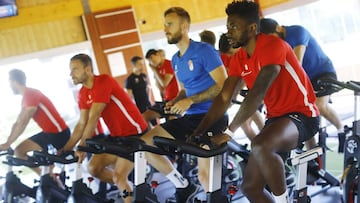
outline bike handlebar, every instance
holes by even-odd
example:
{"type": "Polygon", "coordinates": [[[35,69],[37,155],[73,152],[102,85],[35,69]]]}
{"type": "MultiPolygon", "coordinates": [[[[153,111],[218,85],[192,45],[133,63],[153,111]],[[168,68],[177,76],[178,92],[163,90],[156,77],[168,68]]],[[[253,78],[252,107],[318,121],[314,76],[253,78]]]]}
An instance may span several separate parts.
{"type": "Polygon", "coordinates": [[[154,144],[163,150],[171,154],[176,153],[185,153],[197,156],[198,157],[202,157],[207,158],[221,154],[225,153],[227,150],[227,144],[225,143],[217,147],[208,150],[203,148],[198,145],[191,143],[190,143],[183,141],[171,139],[163,137],[155,136],[153,139],[154,144]]]}
{"type": "Polygon", "coordinates": [[[3,163],[11,166],[26,166],[30,168],[35,168],[40,166],[39,164],[30,158],[28,159],[22,159],[15,157],[9,155],[8,157],[7,155],[7,160],[5,161],[3,161],[3,163]]]}
{"type": "Polygon", "coordinates": [[[14,150],[11,148],[10,148],[5,151],[0,151],[0,156],[9,155],[14,155],[14,150]]]}
{"type": "Polygon", "coordinates": [[[33,154],[34,159],[40,163],[56,163],[69,164],[74,163],[78,161],[78,157],[76,157],[73,151],[66,151],[64,152],[60,155],[54,155],[50,154],[45,151],[34,151],[33,154]]]}
{"type": "Polygon", "coordinates": [[[342,90],[343,89],[347,89],[351,90],[355,92],[360,92],[360,82],[354,81],[342,82],[335,79],[329,78],[325,78],[327,79],[320,79],[319,82],[320,85],[331,86],[337,90],[338,91],[342,90]]]}
{"type": "Polygon", "coordinates": [[[116,155],[128,159],[133,160],[133,156],[135,152],[141,151],[145,151],[154,153],[162,155],[168,155],[169,153],[163,151],[157,147],[152,146],[148,145],[142,140],[136,137],[120,137],[115,139],[117,141],[112,141],[104,139],[90,139],[86,140],[86,146],[78,146],[78,150],[92,153],[96,154],[107,153],[116,155]]]}

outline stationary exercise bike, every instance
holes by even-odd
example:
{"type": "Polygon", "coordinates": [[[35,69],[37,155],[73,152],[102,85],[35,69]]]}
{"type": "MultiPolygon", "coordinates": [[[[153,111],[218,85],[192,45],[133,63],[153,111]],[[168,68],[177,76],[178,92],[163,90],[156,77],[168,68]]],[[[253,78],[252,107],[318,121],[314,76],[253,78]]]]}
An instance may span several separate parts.
{"type": "Polygon", "coordinates": [[[133,202],[136,203],[157,203],[159,202],[156,196],[152,191],[149,184],[146,181],[146,171],[147,165],[145,157],[145,151],[149,152],[165,155],[162,151],[155,147],[147,145],[144,141],[136,137],[119,137],[114,140],[110,141],[103,139],[90,139],[86,140],[86,146],[79,146],[78,150],[96,154],[106,153],[111,154],[130,160],[134,161],[134,185],[133,192],[123,191],[121,195],[123,197],[132,196],[133,202]]]}
{"type": "MultiPolygon", "coordinates": [[[[33,158],[39,162],[45,163],[49,163],[54,164],[54,163],[67,164],[76,163],[75,174],[75,179],[71,187],[71,191],[65,190],[61,192],[64,196],[65,200],[61,202],[74,203],[72,202],[79,203],[85,202],[88,203],[110,203],[115,201],[113,200],[109,200],[92,193],[92,190],[88,187],[83,182],[81,174],[81,164],[77,162],[79,157],[76,157],[73,151],[66,151],[59,155],[53,155],[48,153],[44,151],[34,151],[33,158]]],[[[41,196],[47,196],[55,192],[59,192],[55,186],[55,190],[49,185],[43,184],[39,184],[43,186],[42,193],[47,194],[41,196]]]]}
{"type": "Polygon", "coordinates": [[[17,203],[25,201],[24,199],[28,198],[29,197],[35,200],[37,187],[30,187],[21,182],[21,181],[16,175],[13,170],[13,166],[19,164],[12,163],[12,159],[11,157],[13,156],[14,152],[10,147],[7,151],[0,153],[0,157],[1,156],[7,155],[7,160],[2,163],[8,164],[8,168],[5,179],[5,182],[2,189],[2,194],[1,199],[6,203],[17,203]]]}
{"type": "Polygon", "coordinates": [[[352,127],[345,127],[350,130],[351,130],[352,134],[346,138],[344,146],[344,172],[342,180],[343,180],[343,200],[347,203],[360,203],[360,196],[359,198],[360,190],[359,178],[360,174],[360,165],[359,167],[360,154],[359,148],[360,142],[360,111],[359,106],[360,98],[360,82],[353,81],[343,82],[331,79],[322,81],[324,84],[336,86],[339,90],[344,89],[350,90],[354,92],[354,119],[352,127]]]}

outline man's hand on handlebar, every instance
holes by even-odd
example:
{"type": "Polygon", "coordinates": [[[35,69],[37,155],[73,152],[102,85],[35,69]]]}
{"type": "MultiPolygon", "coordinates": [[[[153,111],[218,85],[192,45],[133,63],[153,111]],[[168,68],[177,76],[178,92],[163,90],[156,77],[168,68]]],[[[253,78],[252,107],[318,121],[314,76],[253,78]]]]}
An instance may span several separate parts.
{"type": "Polygon", "coordinates": [[[0,145],[0,151],[5,151],[9,149],[10,147],[10,145],[6,143],[4,143],[0,145]]]}

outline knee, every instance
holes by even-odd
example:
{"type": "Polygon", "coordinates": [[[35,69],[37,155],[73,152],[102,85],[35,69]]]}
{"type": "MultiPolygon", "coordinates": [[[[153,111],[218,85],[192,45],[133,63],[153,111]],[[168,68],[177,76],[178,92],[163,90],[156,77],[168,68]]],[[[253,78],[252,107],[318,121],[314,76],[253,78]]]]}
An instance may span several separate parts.
{"type": "Polygon", "coordinates": [[[241,184],[241,189],[244,195],[250,199],[257,194],[259,194],[258,191],[257,192],[255,187],[252,187],[254,186],[250,183],[246,182],[243,181],[241,184]]]}
{"type": "Polygon", "coordinates": [[[255,141],[255,140],[254,138],[251,145],[251,149],[252,153],[255,158],[262,157],[262,156],[268,154],[266,153],[271,153],[271,151],[269,147],[265,144],[260,142],[255,141]]]}
{"type": "Polygon", "coordinates": [[[88,168],[88,172],[94,177],[99,177],[100,173],[101,174],[103,167],[98,165],[93,164],[90,162],[87,167],[88,168]]]}
{"type": "Polygon", "coordinates": [[[114,170],[113,178],[113,182],[116,183],[116,184],[120,189],[125,190],[123,189],[128,189],[127,184],[128,186],[128,183],[127,174],[122,173],[115,171],[114,170]]]}
{"type": "Polygon", "coordinates": [[[25,159],[26,157],[26,153],[28,152],[19,147],[17,147],[14,151],[15,156],[19,158],[25,159]]]}

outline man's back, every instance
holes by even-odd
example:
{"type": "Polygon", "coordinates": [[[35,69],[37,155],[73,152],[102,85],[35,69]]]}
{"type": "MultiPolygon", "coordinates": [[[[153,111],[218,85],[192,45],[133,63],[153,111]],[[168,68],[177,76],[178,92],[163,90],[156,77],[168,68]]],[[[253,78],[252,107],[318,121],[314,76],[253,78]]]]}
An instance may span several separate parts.
{"type": "Polygon", "coordinates": [[[36,89],[30,88],[26,88],[23,97],[22,102],[22,106],[23,108],[30,107],[37,107],[37,110],[33,117],[34,121],[41,127],[44,132],[49,133],[57,133],[62,131],[67,128],[67,126],[65,122],[58,112],[53,104],[48,97],[46,97],[43,93],[36,89]]]}
{"type": "Polygon", "coordinates": [[[335,72],[330,60],[324,52],[316,40],[311,34],[310,32],[303,27],[298,25],[293,25],[291,26],[285,26],[286,34],[285,41],[289,43],[292,48],[301,45],[305,46],[306,48],[303,59],[302,65],[311,80],[318,75],[325,72],[335,72]]]}

